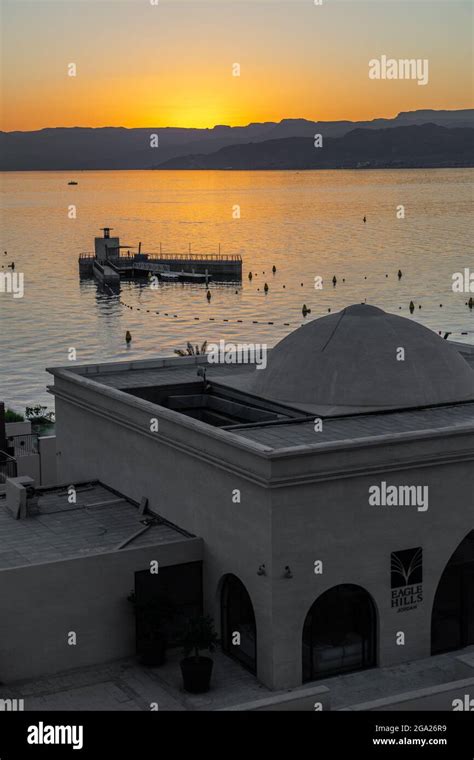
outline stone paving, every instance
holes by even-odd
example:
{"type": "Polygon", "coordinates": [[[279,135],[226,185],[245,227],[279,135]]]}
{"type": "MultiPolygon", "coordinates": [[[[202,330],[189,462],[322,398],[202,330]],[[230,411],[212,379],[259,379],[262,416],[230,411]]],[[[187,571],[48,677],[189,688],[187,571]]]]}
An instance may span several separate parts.
{"type": "MultiPolygon", "coordinates": [[[[140,665],[133,658],[5,686],[0,685],[0,698],[24,698],[25,710],[85,710],[150,711],[154,702],[160,711],[216,710],[276,695],[259,682],[237,663],[217,651],[213,656],[214,666],[211,691],[202,695],[191,695],[183,691],[179,666],[180,651],[170,653],[166,664],[159,668],[148,668],[140,665]]],[[[330,689],[331,709],[338,710],[352,705],[458,680],[474,677],[474,646],[463,650],[387,668],[379,668],[326,679],[318,683],[330,689]]]]}

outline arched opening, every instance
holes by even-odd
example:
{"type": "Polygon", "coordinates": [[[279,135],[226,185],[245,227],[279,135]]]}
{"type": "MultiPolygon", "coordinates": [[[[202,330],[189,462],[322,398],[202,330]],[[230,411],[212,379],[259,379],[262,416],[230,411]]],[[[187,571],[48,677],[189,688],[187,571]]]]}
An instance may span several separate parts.
{"type": "Polygon", "coordinates": [[[225,653],[237,660],[252,673],[256,674],[256,625],[253,607],[250,597],[244,585],[236,576],[229,574],[224,579],[221,594],[221,614],[222,648],[225,653]]]}
{"type": "Polygon", "coordinates": [[[306,617],[303,629],[303,681],[310,681],[337,674],[371,667],[375,665],[376,639],[376,617],[375,608],[369,593],[360,587],[350,584],[341,584],[330,589],[324,593],[315,601],[306,617]]]}
{"type": "Polygon", "coordinates": [[[431,653],[436,654],[459,649],[474,643],[474,530],[472,530],[461,543],[451,557],[440,579],[433,604],[431,627],[431,653]]]}

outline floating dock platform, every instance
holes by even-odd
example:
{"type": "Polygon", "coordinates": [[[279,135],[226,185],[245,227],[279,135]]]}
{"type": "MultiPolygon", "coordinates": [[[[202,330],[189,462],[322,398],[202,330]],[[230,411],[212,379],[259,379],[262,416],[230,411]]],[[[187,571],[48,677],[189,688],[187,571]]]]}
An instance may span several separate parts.
{"type": "Polygon", "coordinates": [[[173,281],[171,277],[166,278],[166,273],[179,274],[179,281],[195,282],[200,280],[205,281],[238,282],[242,281],[242,259],[240,255],[212,254],[191,254],[145,253],[141,251],[141,243],[134,254],[131,246],[122,246],[118,237],[110,237],[110,228],[103,228],[105,235],[101,238],[95,238],[95,253],[82,253],[79,257],[79,268],[81,276],[95,276],[99,281],[110,283],[119,281],[121,277],[135,277],[164,274],[163,280],[173,281]],[[124,248],[128,252],[122,255],[124,248]]]}

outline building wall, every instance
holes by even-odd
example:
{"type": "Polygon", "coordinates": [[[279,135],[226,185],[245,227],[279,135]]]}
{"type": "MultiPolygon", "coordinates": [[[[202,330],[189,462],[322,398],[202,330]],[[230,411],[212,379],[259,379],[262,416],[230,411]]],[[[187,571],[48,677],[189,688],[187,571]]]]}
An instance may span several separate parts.
{"type": "Polygon", "coordinates": [[[81,558],[9,569],[0,571],[0,680],[6,683],[25,678],[33,678],[129,656],[135,654],[135,621],[133,608],[126,598],[134,588],[134,572],[148,568],[151,560],[158,560],[161,567],[202,559],[202,541],[186,539],[172,543],[123,550],[108,554],[98,554],[81,558]],[[76,632],[77,645],[68,645],[69,632],[76,632]]]}
{"type": "Polygon", "coordinates": [[[281,568],[289,564],[293,573],[292,580],[275,580],[273,590],[274,652],[273,688],[294,687],[302,682],[302,636],[304,620],[314,601],[327,590],[339,584],[355,584],[361,586],[371,595],[377,609],[377,665],[386,666],[430,656],[431,650],[431,616],[434,597],[440,578],[449,559],[459,544],[474,527],[474,469],[470,463],[461,462],[435,467],[404,469],[312,484],[295,489],[277,489],[273,494],[273,567],[281,568]],[[423,548],[423,601],[414,609],[399,611],[391,606],[391,552],[415,548],[423,548]],[[429,485],[429,504],[427,512],[418,512],[416,507],[389,506],[379,507],[368,505],[368,488],[379,483],[382,479],[393,485],[429,485]],[[323,562],[323,574],[314,574],[314,563],[317,559],[323,562]],[[405,645],[396,645],[398,632],[405,633],[405,645]]]}
{"type": "MultiPolygon", "coordinates": [[[[119,423],[121,411],[118,404],[106,418],[57,398],[56,405],[59,482],[72,483],[96,478],[138,501],[144,496],[148,498],[150,508],[192,533],[205,538],[205,560],[203,568],[204,607],[214,617],[216,628],[220,632],[220,586],[224,574],[233,573],[244,583],[252,599],[256,616],[258,632],[257,647],[258,678],[268,684],[272,677],[272,655],[271,584],[268,578],[257,576],[257,568],[265,562],[271,576],[271,530],[270,497],[269,491],[225,468],[218,469],[211,463],[171,447],[162,441],[172,430],[160,422],[160,436],[148,436],[150,414],[144,414],[142,419],[135,409],[135,422],[142,424],[141,432],[119,423]],[[240,501],[234,501],[236,489],[240,491],[240,501]]],[[[179,431],[185,443],[193,442],[192,428],[179,431]]],[[[225,446],[217,445],[214,459],[226,456],[225,446]]],[[[242,464],[250,469],[256,457],[250,457],[242,464]]]]}
{"type": "Polygon", "coordinates": [[[38,438],[38,447],[40,459],[41,485],[50,487],[57,484],[57,468],[56,445],[56,436],[45,436],[38,438]]]}

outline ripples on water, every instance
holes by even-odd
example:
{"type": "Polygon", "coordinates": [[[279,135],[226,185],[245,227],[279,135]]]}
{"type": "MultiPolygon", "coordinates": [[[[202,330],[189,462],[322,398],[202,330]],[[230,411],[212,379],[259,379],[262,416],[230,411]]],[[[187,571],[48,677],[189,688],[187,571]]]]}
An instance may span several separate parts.
{"type": "Polygon", "coordinates": [[[439,170],[272,172],[147,172],[143,171],[12,173],[2,174],[3,228],[0,264],[13,260],[25,277],[25,295],[22,300],[0,293],[0,397],[19,411],[31,403],[53,404],[45,386],[51,379],[44,367],[68,364],[67,349],[75,347],[79,363],[143,358],[172,352],[189,340],[194,343],[224,339],[265,343],[271,346],[304,321],[300,310],[304,303],[312,310],[308,320],[363,300],[409,318],[409,300],[417,304],[413,318],[435,331],[452,331],[454,339],[474,343],[474,311],[464,306],[470,295],[452,293],[452,274],[473,266],[470,195],[472,170],[439,170]],[[94,281],[79,280],[77,254],[93,250],[93,238],[104,225],[113,227],[122,244],[136,246],[140,240],[144,251],[157,251],[161,241],[164,251],[187,252],[190,243],[193,253],[216,253],[220,242],[223,253],[243,255],[243,280],[241,285],[212,284],[212,300],[208,304],[205,285],[166,284],[153,291],[146,282],[122,282],[120,297],[103,294],[94,281]],[[68,219],[68,205],[77,205],[77,220],[68,219]],[[324,290],[314,290],[314,277],[324,277],[324,290]],[[396,208],[405,205],[406,219],[396,219],[396,208]],[[179,315],[166,317],[147,313],[146,309],[179,315]],[[133,341],[127,348],[124,337],[127,329],[132,333],[133,341]],[[233,219],[233,206],[240,205],[241,219],[233,219]],[[66,184],[71,177],[80,183],[73,188],[66,184]],[[400,283],[396,277],[399,267],[404,273],[400,283]],[[339,280],[335,289],[331,283],[334,273],[339,280]],[[120,300],[134,307],[128,310],[120,300]]]}

